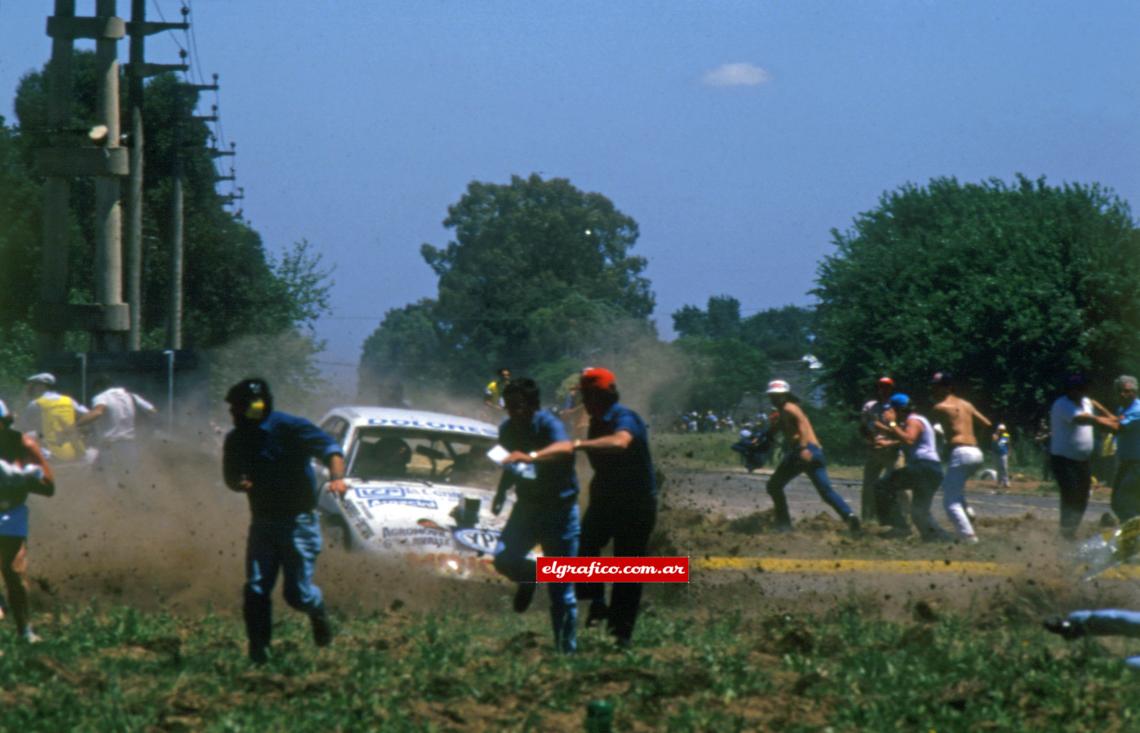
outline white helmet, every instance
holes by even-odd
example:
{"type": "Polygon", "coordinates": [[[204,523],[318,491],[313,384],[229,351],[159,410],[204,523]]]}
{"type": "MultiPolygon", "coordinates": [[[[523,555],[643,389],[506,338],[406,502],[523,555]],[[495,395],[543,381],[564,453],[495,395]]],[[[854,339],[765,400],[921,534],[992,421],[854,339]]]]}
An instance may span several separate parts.
{"type": "Polygon", "coordinates": [[[769,382],[767,389],[767,394],[771,395],[774,394],[786,394],[791,392],[790,385],[786,381],[777,379],[769,382]]]}

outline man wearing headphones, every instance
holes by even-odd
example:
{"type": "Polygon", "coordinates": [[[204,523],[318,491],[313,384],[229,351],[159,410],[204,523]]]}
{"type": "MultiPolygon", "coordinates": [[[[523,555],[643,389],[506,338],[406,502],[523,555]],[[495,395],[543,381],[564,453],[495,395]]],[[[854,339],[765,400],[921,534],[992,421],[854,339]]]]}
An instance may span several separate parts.
{"type": "Polygon", "coordinates": [[[326,646],[332,642],[332,632],[320,590],[313,582],[314,565],[323,543],[316,511],[317,487],[310,459],[323,461],[330,471],[329,491],[337,495],[346,492],[343,452],[337,441],[306,419],[274,410],[268,383],[258,378],[250,378],[233,385],[226,395],[234,425],[224,442],[223,469],[226,485],[234,491],[247,494],[252,514],[247,546],[243,613],[246,625],[250,659],[256,664],[267,662],[272,630],[271,594],[279,571],[284,570],[284,596],[287,604],[309,615],[315,645],[326,646]]]}

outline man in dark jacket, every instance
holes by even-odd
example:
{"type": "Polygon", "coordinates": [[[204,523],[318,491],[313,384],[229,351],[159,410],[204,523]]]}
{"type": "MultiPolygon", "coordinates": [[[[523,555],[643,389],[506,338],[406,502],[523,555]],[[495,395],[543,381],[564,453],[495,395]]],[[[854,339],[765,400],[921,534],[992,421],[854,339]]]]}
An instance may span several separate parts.
{"type": "Polygon", "coordinates": [[[258,665],[267,661],[272,629],[271,595],[279,571],[284,570],[286,603],[310,616],[314,642],[320,647],[331,643],[332,633],[320,590],[313,582],[314,565],[322,544],[319,521],[315,511],[318,491],[310,459],[323,460],[330,472],[329,491],[338,494],[345,493],[343,452],[338,442],[306,419],[273,410],[272,396],[265,380],[253,378],[236,383],[226,395],[235,428],[226,435],[223,460],[224,476],[228,488],[248,495],[252,518],[247,544],[246,564],[247,580],[244,590],[244,613],[251,660],[258,665]]]}
{"type": "MultiPolygon", "coordinates": [[[[584,405],[591,419],[587,439],[573,441],[574,449],[586,451],[595,473],[590,486],[590,501],[582,525],[581,557],[597,557],[604,546],[612,539],[614,557],[642,557],[646,555],[649,538],[655,524],[657,509],[657,486],[649,449],[647,427],[638,414],[620,403],[614,374],[605,368],[588,368],[582,372],[580,384],[584,405]]],[[[587,624],[605,619],[618,645],[624,647],[630,645],[642,594],[642,583],[618,583],[613,586],[611,603],[607,606],[603,584],[579,583],[578,598],[591,601],[587,624]]]]}

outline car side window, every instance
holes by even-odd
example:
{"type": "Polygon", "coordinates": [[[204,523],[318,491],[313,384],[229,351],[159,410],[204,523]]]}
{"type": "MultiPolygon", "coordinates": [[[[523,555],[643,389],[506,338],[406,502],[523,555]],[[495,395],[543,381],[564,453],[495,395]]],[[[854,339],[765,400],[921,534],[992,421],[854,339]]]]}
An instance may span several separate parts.
{"type": "Polygon", "coordinates": [[[322,424],[321,428],[332,437],[340,444],[344,445],[344,438],[347,432],[348,426],[348,422],[341,418],[335,417],[331,417],[322,424]]]}

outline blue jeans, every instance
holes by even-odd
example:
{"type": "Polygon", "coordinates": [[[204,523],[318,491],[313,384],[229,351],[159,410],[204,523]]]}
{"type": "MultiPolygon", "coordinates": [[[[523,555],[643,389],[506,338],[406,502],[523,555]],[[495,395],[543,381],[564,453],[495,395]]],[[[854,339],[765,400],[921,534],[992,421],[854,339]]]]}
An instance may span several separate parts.
{"type": "Polygon", "coordinates": [[[290,518],[276,519],[254,518],[250,525],[246,557],[246,578],[243,611],[251,649],[265,649],[271,641],[272,629],[271,595],[280,570],[284,572],[284,598],[290,606],[310,614],[322,608],[323,598],[321,591],[313,582],[315,563],[322,546],[319,521],[315,512],[307,512],[290,518]]]}
{"type": "Polygon", "coordinates": [[[899,491],[910,490],[914,493],[911,502],[910,519],[923,536],[932,537],[942,533],[931,514],[932,501],[943,480],[941,465],[935,461],[915,460],[902,468],[891,471],[875,483],[878,522],[903,530],[910,528],[902,512],[899,499],[899,491]]]}
{"type": "MultiPolygon", "coordinates": [[[[1069,621],[1091,635],[1117,635],[1131,637],[1140,637],[1140,612],[1113,609],[1083,610],[1070,613],[1068,617],[1069,621]]],[[[1134,656],[1126,659],[1126,664],[1134,669],[1140,669],[1140,656],[1134,656]]]]}
{"type": "Polygon", "coordinates": [[[845,520],[852,515],[852,511],[845,501],[831,486],[822,449],[817,444],[808,444],[807,449],[812,455],[811,461],[804,461],[800,456],[800,450],[795,448],[790,449],[767,483],[767,490],[775,505],[777,524],[790,526],[791,522],[784,486],[799,474],[806,473],[823,501],[840,515],[845,520]]]}
{"type": "Polygon", "coordinates": [[[1140,516],[1140,461],[1132,460],[1123,460],[1119,464],[1112,486],[1111,507],[1113,512],[1122,523],[1136,516],[1140,516]]]}
{"type": "MultiPolygon", "coordinates": [[[[580,531],[578,506],[575,499],[564,505],[534,505],[517,502],[500,537],[493,563],[497,571],[516,583],[534,583],[536,579],[536,562],[525,557],[536,544],[540,544],[544,555],[556,557],[577,557],[580,531]]],[[[556,648],[564,652],[576,651],[577,606],[573,583],[548,583],[552,627],[556,648]]]]}

